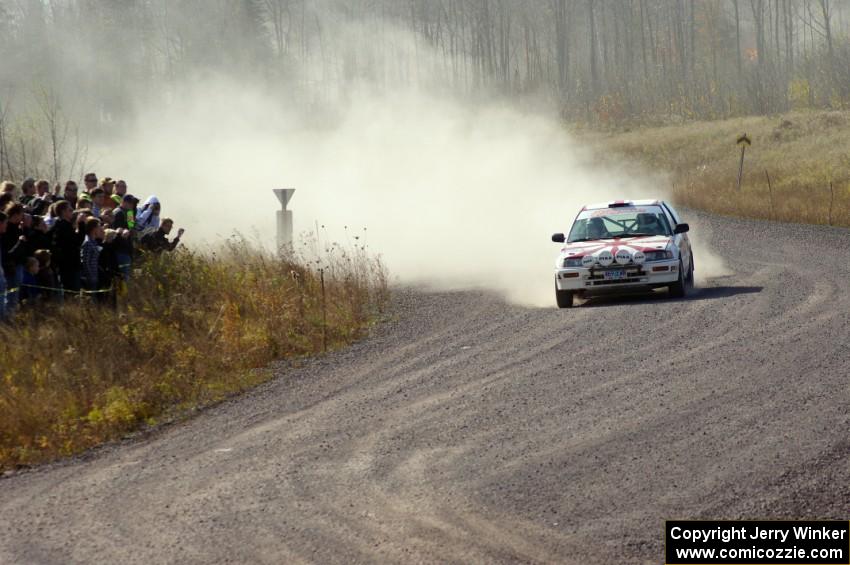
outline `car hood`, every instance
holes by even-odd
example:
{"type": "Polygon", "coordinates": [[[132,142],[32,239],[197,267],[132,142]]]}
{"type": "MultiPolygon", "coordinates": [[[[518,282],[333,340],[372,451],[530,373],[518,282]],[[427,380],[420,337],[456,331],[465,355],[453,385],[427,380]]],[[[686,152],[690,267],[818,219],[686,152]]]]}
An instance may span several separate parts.
{"type": "Polygon", "coordinates": [[[560,253],[560,258],[575,258],[607,250],[616,255],[617,251],[624,249],[630,252],[640,251],[645,253],[651,251],[666,250],[671,245],[672,237],[668,236],[647,236],[631,238],[615,238],[565,244],[560,253]]]}

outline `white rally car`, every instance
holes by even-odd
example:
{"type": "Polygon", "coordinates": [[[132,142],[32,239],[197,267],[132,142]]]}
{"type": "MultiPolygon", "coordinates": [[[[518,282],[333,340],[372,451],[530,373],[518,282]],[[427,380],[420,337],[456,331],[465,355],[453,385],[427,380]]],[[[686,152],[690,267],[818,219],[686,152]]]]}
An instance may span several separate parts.
{"type": "Polygon", "coordinates": [[[560,308],[572,307],[575,295],[616,292],[623,289],[668,287],[673,297],[684,297],[693,283],[694,261],[688,234],[689,225],[682,222],[678,213],[668,203],[657,200],[628,201],[622,200],[609,203],[585,206],[577,216],[568,235],[557,233],[552,236],[553,241],[565,244],[558,257],[555,270],[556,301],[560,308]]]}

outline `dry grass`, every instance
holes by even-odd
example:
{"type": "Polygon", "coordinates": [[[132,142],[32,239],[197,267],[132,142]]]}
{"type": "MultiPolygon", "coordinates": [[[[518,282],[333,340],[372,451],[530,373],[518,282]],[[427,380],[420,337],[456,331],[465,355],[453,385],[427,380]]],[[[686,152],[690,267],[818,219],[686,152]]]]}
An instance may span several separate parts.
{"type": "Polygon", "coordinates": [[[723,214],[794,222],[850,226],[850,112],[811,111],[772,117],[754,117],[660,127],[646,127],[623,133],[583,134],[591,143],[607,151],[616,159],[625,156],[652,170],[669,173],[674,200],[684,205],[723,214]],[[740,150],[735,141],[745,131],[753,141],[746,151],[742,191],[736,189],[740,150]],[[772,195],[769,189],[765,171],[769,172],[772,195]],[[829,193],[832,182],[834,194],[829,193]]]}
{"type": "Polygon", "coordinates": [[[379,314],[388,297],[384,268],[361,250],[338,252],[325,270],[324,305],[319,263],[293,259],[280,260],[235,238],[214,255],[183,251],[147,262],[116,310],[73,302],[28,313],[13,326],[0,327],[0,469],[32,464],[75,453],[186,408],[207,404],[269,378],[271,372],[263,369],[271,360],[314,354],[324,349],[338,347],[358,339],[379,314]]]}

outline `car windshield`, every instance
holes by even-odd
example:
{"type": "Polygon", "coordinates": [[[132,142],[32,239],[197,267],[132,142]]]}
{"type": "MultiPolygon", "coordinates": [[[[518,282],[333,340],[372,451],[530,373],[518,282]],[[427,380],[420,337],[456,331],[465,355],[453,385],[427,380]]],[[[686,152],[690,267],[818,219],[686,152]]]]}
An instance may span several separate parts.
{"type": "Polygon", "coordinates": [[[668,236],[672,233],[668,220],[660,207],[656,206],[646,207],[625,207],[582,211],[573,225],[568,238],[569,242],[589,241],[603,239],[636,237],[641,236],[663,235],[668,236]]]}

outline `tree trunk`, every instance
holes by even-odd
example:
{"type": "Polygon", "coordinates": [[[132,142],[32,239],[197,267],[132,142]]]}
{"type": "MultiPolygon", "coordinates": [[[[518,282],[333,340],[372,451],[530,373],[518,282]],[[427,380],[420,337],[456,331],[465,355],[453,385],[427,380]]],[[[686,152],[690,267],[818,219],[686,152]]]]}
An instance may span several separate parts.
{"type": "Polygon", "coordinates": [[[645,0],[639,0],[640,16],[640,30],[641,48],[644,73],[644,80],[649,80],[649,70],[648,66],[645,33],[645,0]]]}
{"type": "Polygon", "coordinates": [[[592,99],[595,99],[598,91],[598,86],[599,82],[598,78],[597,57],[597,51],[596,46],[597,42],[595,17],[594,10],[594,0],[587,1],[590,32],[589,43],[590,66],[591,78],[591,86],[590,90],[592,99]]]}
{"type": "Polygon", "coordinates": [[[555,0],[555,7],[556,61],[558,72],[558,88],[562,101],[566,98],[569,77],[570,57],[568,42],[568,28],[567,5],[566,0],[555,0]]]}
{"type": "Polygon", "coordinates": [[[736,61],[739,81],[741,80],[743,75],[742,70],[741,45],[740,20],[739,7],[738,0],[732,0],[734,8],[736,39],[736,61]]]}

